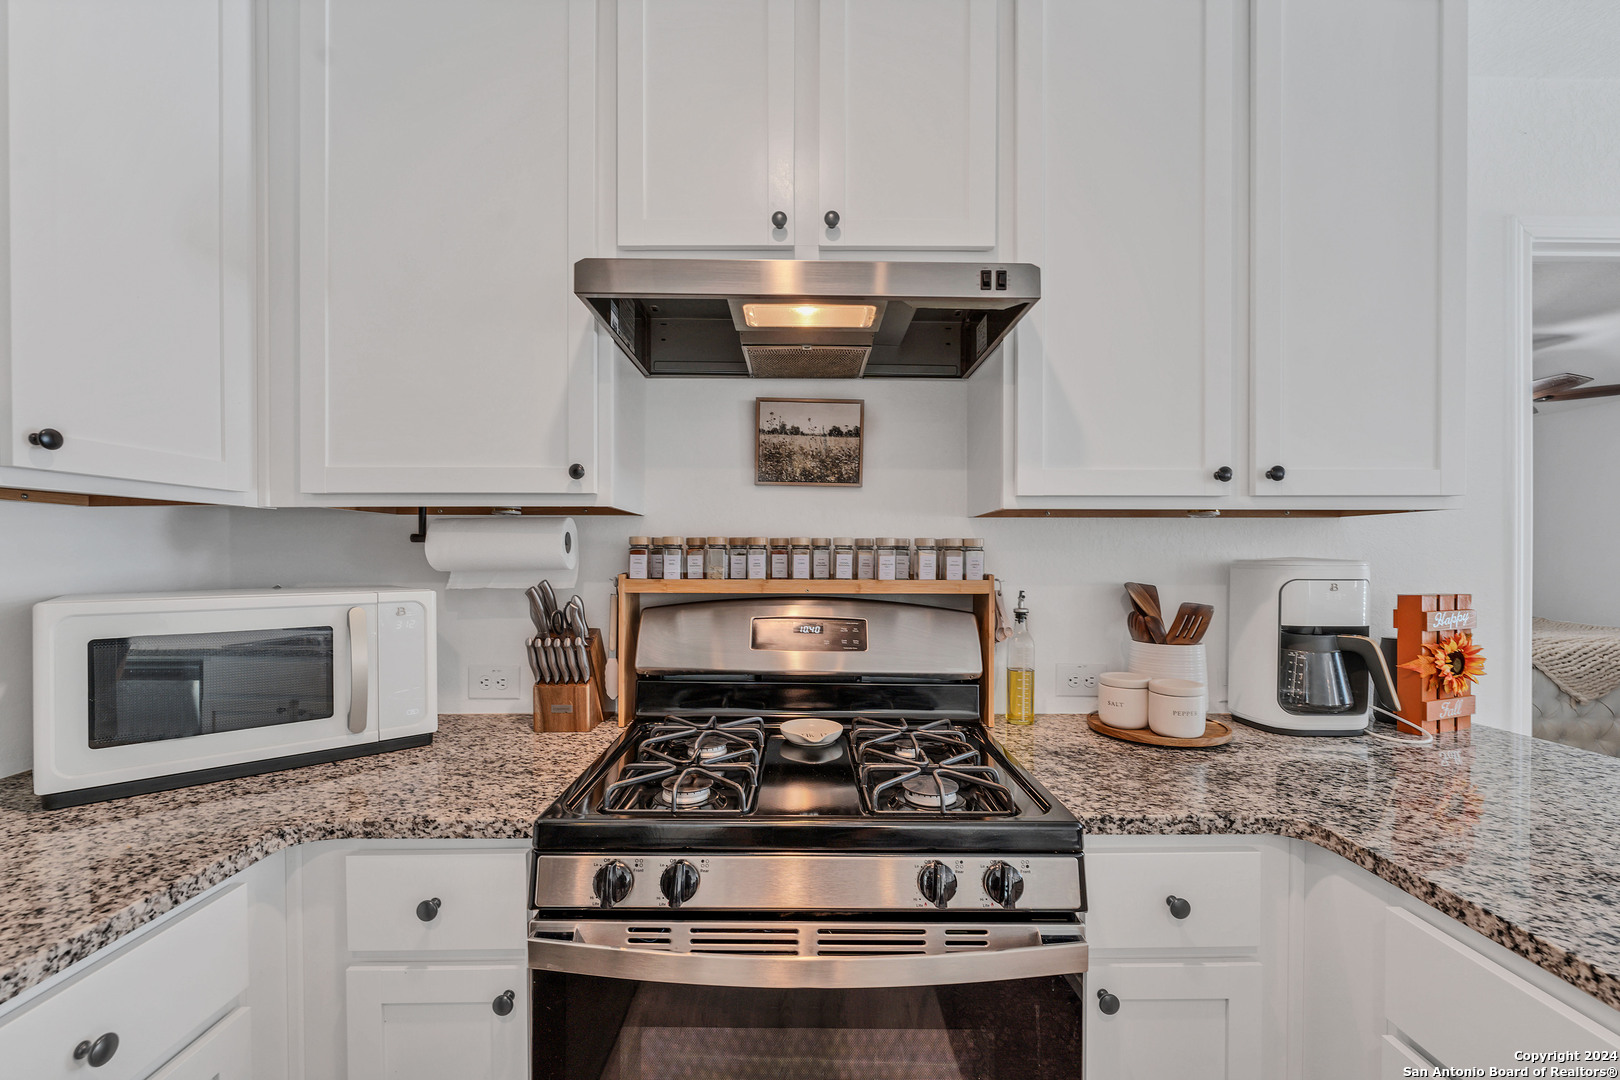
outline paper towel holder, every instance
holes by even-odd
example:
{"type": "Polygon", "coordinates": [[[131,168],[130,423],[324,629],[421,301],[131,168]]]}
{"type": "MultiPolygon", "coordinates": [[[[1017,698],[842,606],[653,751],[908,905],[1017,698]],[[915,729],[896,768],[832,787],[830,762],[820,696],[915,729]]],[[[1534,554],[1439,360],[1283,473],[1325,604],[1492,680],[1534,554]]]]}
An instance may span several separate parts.
{"type": "Polygon", "coordinates": [[[423,506],[418,506],[418,522],[417,531],[411,534],[409,538],[411,543],[425,543],[427,535],[427,508],[423,506]]]}

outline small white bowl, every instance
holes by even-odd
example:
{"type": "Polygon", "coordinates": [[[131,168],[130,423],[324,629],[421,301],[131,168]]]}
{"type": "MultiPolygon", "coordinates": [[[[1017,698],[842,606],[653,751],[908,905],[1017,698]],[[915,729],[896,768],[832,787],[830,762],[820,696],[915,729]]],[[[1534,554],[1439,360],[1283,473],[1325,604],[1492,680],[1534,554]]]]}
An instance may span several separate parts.
{"type": "Polygon", "coordinates": [[[1148,723],[1148,676],[1126,672],[1107,672],[1098,676],[1098,714],[1103,724],[1119,729],[1132,730],[1144,728],[1148,723]]]}
{"type": "Polygon", "coordinates": [[[796,745],[811,747],[824,746],[836,739],[843,730],[842,724],[824,718],[811,717],[786,720],[778,726],[787,741],[796,745]]]}
{"type": "Polygon", "coordinates": [[[1180,679],[1156,678],[1148,683],[1148,726],[1154,733],[1167,738],[1190,739],[1201,737],[1205,733],[1208,700],[1206,687],[1203,683],[1180,679]]]}

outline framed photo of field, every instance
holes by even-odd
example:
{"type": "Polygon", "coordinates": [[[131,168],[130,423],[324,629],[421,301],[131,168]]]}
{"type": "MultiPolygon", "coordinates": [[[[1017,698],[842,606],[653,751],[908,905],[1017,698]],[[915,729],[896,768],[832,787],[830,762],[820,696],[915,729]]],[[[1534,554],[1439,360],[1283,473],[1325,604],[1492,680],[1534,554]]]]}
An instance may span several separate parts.
{"type": "Polygon", "coordinates": [[[756,484],[832,486],[862,486],[863,476],[864,401],[852,399],[785,399],[757,398],[756,403],[756,484]]]}

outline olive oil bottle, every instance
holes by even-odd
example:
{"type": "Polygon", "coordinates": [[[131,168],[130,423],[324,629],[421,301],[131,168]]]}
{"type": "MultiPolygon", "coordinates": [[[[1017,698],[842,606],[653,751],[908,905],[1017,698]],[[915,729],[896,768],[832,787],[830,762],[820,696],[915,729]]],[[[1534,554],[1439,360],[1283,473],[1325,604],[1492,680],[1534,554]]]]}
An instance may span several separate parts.
{"type": "Polygon", "coordinates": [[[1034,722],[1034,682],[1035,646],[1027,624],[1028,613],[1024,605],[1025,593],[1020,591],[1014,613],[1014,631],[1007,644],[1007,696],[1006,719],[1011,724],[1030,724],[1034,722]]]}

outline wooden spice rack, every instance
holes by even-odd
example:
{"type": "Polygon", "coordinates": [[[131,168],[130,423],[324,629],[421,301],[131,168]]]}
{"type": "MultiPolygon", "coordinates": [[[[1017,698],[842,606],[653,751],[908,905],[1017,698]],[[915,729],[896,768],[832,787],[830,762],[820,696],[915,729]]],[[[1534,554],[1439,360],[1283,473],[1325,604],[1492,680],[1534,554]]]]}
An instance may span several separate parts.
{"type": "Polygon", "coordinates": [[[633,662],[643,596],[701,596],[714,598],[744,596],[819,597],[968,597],[976,620],[981,650],[980,699],[987,723],[994,724],[995,578],[969,581],[895,581],[816,579],[719,579],[632,579],[625,573],[617,577],[616,640],[618,679],[618,716],[621,727],[634,719],[636,678],[633,662]]]}

